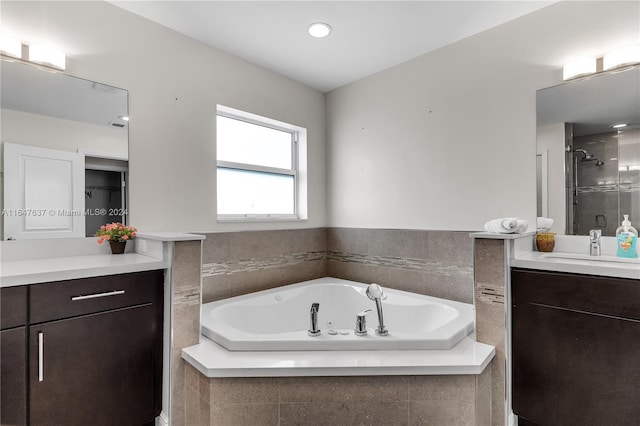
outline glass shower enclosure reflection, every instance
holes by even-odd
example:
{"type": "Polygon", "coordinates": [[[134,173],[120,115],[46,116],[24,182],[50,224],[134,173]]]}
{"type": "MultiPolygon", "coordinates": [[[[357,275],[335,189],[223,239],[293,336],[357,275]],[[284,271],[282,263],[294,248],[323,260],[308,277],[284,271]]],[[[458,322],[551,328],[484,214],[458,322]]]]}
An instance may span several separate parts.
{"type": "Polygon", "coordinates": [[[566,234],[588,235],[590,229],[600,229],[605,236],[615,236],[616,228],[621,224],[623,214],[628,214],[633,225],[636,229],[640,224],[640,127],[596,134],[577,136],[571,138],[566,148],[565,163],[567,190],[567,227],[566,234]]]}

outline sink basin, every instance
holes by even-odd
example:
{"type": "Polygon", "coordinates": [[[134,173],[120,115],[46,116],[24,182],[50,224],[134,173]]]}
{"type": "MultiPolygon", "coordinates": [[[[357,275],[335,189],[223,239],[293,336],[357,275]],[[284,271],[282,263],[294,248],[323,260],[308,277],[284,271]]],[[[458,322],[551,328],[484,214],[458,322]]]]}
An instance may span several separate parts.
{"type": "Polygon", "coordinates": [[[604,255],[598,256],[591,256],[588,254],[577,253],[559,252],[549,252],[541,256],[544,258],[552,258],[567,259],[580,260],[597,261],[606,262],[627,263],[636,264],[640,265],[640,258],[620,258],[622,257],[604,255]]]}

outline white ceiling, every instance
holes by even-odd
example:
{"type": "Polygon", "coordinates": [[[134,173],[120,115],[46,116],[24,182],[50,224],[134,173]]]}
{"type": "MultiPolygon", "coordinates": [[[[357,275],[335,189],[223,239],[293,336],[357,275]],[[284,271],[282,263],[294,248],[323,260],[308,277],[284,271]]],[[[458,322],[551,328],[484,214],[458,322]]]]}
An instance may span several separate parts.
{"type": "Polygon", "coordinates": [[[328,91],[401,63],[547,6],[555,1],[311,1],[300,0],[296,1],[110,1],[110,3],[182,33],[221,50],[279,73],[324,92],[328,91]],[[314,39],[307,34],[306,29],[311,23],[321,21],[333,26],[333,33],[325,39],[314,39]]]}

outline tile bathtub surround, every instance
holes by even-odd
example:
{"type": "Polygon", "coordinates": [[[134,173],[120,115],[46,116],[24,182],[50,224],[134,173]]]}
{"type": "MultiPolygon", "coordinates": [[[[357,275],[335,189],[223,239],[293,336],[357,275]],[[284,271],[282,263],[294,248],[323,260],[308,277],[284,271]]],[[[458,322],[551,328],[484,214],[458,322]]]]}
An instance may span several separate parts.
{"type": "Polygon", "coordinates": [[[489,367],[492,372],[492,401],[493,425],[503,425],[505,417],[505,392],[506,370],[505,341],[506,318],[505,295],[506,272],[505,240],[497,239],[474,239],[475,245],[475,295],[476,317],[476,335],[478,341],[495,346],[496,354],[489,367]]]}
{"type": "Polygon", "coordinates": [[[317,377],[308,377],[208,379],[191,366],[187,366],[185,372],[186,394],[186,423],[190,425],[297,425],[453,425],[468,425],[485,426],[491,422],[491,371],[487,368],[481,375],[423,376],[317,377]]]}
{"type": "Polygon", "coordinates": [[[206,234],[206,239],[204,243],[202,272],[203,278],[203,303],[289,284],[327,276],[326,263],[326,228],[315,228],[313,229],[264,231],[250,231],[206,234]]]}
{"type": "Polygon", "coordinates": [[[171,370],[171,425],[176,426],[192,426],[184,421],[186,408],[184,402],[185,386],[184,382],[185,368],[188,364],[181,358],[181,349],[198,343],[200,336],[200,296],[202,245],[201,241],[174,242],[173,254],[172,275],[172,322],[173,336],[171,349],[173,362],[171,370]]]}
{"type": "Polygon", "coordinates": [[[467,232],[443,231],[360,229],[352,228],[318,228],[301,230],[251,231],[207,234],[204,245],[203,268],[203,303],[297,282],[328,276],[364,282],[376,282],[383,286],[469,303],[473,302],[472,243],[467,232]]]}
{"type": "MultiPolygon", "coordinates": [[[[211,301],[320,277],[329,276],[366,282],[377,282],[384,286],[471,303],[473,299],[473,243],[466,232],[332,228],[306,230],[254,231],[206,234],[203,252],[203,303],[211,301]]],[[[188,425],[254,425],[321,424],[473,425],[484,426],[492,423],[492,370],[488,367],[481,375],[435,376],[305,377],[208,379],[188,364],[183,366],[183,421],[188,425]]]]}
{"type": "Polygon", "coordinates": [[[346,228],[327,228],[327,265],[328,275],[367,283],[374,282],[387,287],[468,303],[473,303],[473,245],[468,232],[447,231],[366,229],[346,228]]]}

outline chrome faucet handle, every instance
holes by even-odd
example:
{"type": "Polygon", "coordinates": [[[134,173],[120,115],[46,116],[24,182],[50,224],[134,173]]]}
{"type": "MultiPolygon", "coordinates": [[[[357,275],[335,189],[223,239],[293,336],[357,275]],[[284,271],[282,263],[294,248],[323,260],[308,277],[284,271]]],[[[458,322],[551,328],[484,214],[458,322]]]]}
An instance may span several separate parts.
{"type": "Polygon", "coordinates": [[[312,303],[310,311],[310,328],[308,331],[308,335],[312,337],[316,337],[320,335],[322,331],[318,327],[318,319],[319,303],[312,303]]]}
{"type": "Polygon", "coordinates": [[[354,331],[355,335],[359,336],[363,336],[367,335],[366,320],[366,316],[372,312],[372,310],[371,309],[367,309],[357,314],[356,326],[354,331]]]}
{"type": "Polygon", "coordinates": [[[602,231],[598,229],[593,229],[589,231],[590,243],[590,256],[600,256],[601,254],[600,238],[601,238],[602,231]]]}

